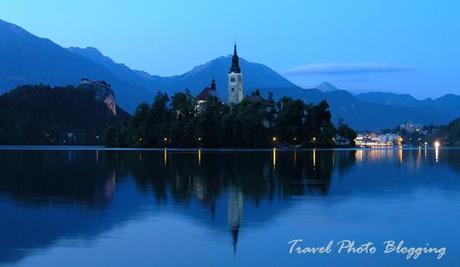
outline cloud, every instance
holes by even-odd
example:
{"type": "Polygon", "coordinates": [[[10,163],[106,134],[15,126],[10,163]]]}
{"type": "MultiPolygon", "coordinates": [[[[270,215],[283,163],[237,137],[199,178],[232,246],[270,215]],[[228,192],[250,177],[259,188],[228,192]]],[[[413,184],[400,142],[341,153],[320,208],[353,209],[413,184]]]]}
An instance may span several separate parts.
{"type": "Polygon", "coordinates": [[[320,64],[309,64],[300,66],[287,70],[284,74],[287,76],[299,76],[315,74],[318,75],[349,75],[371,73],[381,73],[400,72],[410,70],[410,68],[402,66],[393,65],[385,63],[324,63],[320,64]]]}

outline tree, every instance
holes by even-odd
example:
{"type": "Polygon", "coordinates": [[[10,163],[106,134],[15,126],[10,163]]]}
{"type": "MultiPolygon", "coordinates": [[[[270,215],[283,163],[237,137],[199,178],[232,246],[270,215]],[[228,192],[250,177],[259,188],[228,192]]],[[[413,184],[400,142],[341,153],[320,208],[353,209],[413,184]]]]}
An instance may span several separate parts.
{"type": "Polygon", "coordinates": [[[188,91],[184,93],[176,93],[172,98],[172,110],[174,119],[172,120],[168,135],[169,135],[165,141],[165,145],[170,145],[178,147],[192,147],[196,145],[193,141],[194,139],[194,131],[193,127],[195,123],[195,114],[196,116],[195,107],[195,101],[188,91]]]}
{"type": "Polygon", "coordinates": [[[307,138],[306,145],[315,146],[333,146],[334,142],[333,138],[335,137],[335,128],[331,121],[332,116],[329,110],[329,104],[324,100],[317,105],[311,105],[307,107],[307,116],[305,122],[305,135],[307,138]]]}
{"type": "Polygon", "coordinates": [[[289,97],[283,97],[278,103],[278,112],[276,122],[276,134],[279,140],[286,143],[299,142],[303,141],[303,132],[305,112],[305,104],[300,100],[294,100],[289,97]]]}
{"type": "Polygon", "coordinates": [[[197,114],[196,138],[198,146],[211,147],[215,147],[219,145],[219,141],[220,139],[218,134],[222,126],[224,114],[226,111],[224,104],[216,97],[210,96],[204,104],[203,110],[197,114]]]}
{"type": "Polygon", "coordinates": [[[172,115],[171,111],[168,106],[169,98],[167,94],[165,93],[158,92],[155,97],[149,112],[147,123],[147,131],[144,144],[147,146],[161,147],[163,146],[164,138],[167,137],[170,124],[172,119],[172,115]]]}
{"type": "Polygon", "coordinates": [[[165,145],[175,147],[269,147],[273,146],[272,137],[277,137],[277,145],[289,146],[296,145],[326,147],[335,145],[334,138],[339,132],[343,137],[354,139],[355,133],[348,125],[340,124],[337,131],[331,121],[331,115],[327,101],[322,101],[318,105],[306,104],[302,101],[288,97],[284,97],[277,102],[270,93],[266,101],[257,90],[252,95],[238,104],[230,106],[226,105],[216,97],[210,96],[201,106],[200,110],[196,111],[196,102],[189,92],[176,93],[171,99],[164,93],[158,93],[155,97],[152,105],[141,104],[136,111],[130,124],[114,129],[109,129],[106,141],[107,145],[132,146],[161,147],[165,145]]]}
{"type": "Polygon", "coordinates": [[[350,141],[351,145],[355,145],[355,140],[357,136],[356,132],[350,127],[342,120],[339,120],[337,131],[336,130],[337,134],[338,135],[350,141]]]}

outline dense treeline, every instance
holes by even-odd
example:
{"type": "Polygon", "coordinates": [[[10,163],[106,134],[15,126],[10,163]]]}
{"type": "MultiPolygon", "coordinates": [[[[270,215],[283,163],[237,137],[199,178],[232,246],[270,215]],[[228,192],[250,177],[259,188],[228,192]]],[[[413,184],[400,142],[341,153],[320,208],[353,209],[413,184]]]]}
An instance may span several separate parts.
{"type": "MultiPolygon", "coordinates": [[[[331,147],[337,145],[336,135],[339,135],[353,141],[357,134],[344,123],[340,123],[337,129],[331,121],[331,115],[327,102],[323,101],[316,105],[303,103],[303,101],[285,97],[276,102],[271,95],[265,101],[257,90],[249,97],[243,100],[240,104],[230,107],[215,97],[209,97],[204,103],[200,103],[198,107],[195,98],[188,92],[177,93],[171,97],[164,93],[158,93],[151,105],[145,104],[139,105],[130,123],[120,127],[109,129],[106,136],[106,146],[139,147],[242,147],[246,148],[257,147],[290,146],[317,147],[331,147]]],[[[344,139],[340,138],[343,144],[344,139]]]]}
{"type": "Polygon", "coordinates": [[[430,131],[426,138],[431,144],[435,141],[439,141],[445,145],[454,146],[460,146],[460,118],[458,118],[453,120],[446,125],[436,126],[430,126],[430,131]]]}
{"type": "Polygon", "coordinates": [[[42,85],[26,85],[17,88],[0,96],[0,145],[62,145],[66,144],[93,145],[103,144],[103,137],[109,127],[121,124],[123,120],[129,120],[129,115],[119,109],[117,116],[113,116],[104,104],[95,100],[95,91],[70,86],[64,87],[53,87],[42,85]]]}
{"type": "Polygon", "coordinates": [[[415,131],[409,132],[405,129],[401,129],[399,125],[392,129],[386,129],[382,130],[382,133],[388,133],[399,134],[403,140],[403,144],[414,147],[428,145],[433,145],[435,141],[439,141],[441,144],[451,146],[460,146],[460,118],[457,118],[444,125],[427,125],[422,127],[419,131],[415,131]]]}

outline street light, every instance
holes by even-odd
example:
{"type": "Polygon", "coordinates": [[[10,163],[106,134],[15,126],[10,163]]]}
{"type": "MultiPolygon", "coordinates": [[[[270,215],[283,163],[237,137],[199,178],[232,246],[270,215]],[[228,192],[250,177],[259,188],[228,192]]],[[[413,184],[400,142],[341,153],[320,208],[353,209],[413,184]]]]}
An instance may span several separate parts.
{"type": "Polygon", "coordinates": [[[439,141],[435,141],[434,143],[435,149],[439,149],[440,145],[440,142],[439,141]]]}
{"type": "Polygon", "coordinates": [[[273,143],[273,146],[276,147],[277,137],[273,137],[272,139],[273,143]]]}
{"type": "Polygon", "coordinates": [[[438,162],[439,160],[439,149],[440,145],[441,145],[439,141],[435,141],[434,143],[435,151],[435,161],[438,162]]]}

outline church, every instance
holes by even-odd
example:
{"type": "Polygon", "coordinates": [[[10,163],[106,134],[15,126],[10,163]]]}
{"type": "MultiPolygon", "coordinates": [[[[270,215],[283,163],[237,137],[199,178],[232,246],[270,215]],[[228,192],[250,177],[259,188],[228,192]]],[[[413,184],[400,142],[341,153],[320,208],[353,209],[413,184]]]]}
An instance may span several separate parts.
{"type": "MultiPolygon", "coordinates": [[[[239,58],[237,52],[237,47],[235,43],[230,69],[227,75],[227,105],[238,104],[243,100],[244,95],[243,84],[243,75],[239,63],[239,58]]],[[[196,99],[197,101],[197,109],[200,110],[204,102],[206,102],[207,98],[211,96],[219,97],[218,96],[215,80],[213,79],[210,86],[208,86],[202,90],[196,99]]]]}
{"type": "Polygon", "coordinates": [[[243,99],[243,75],[241,71],[241,69],[239,65],[239,56],[238,58],[236,43],[234,46],[234,52],[232,58],[232,64],[229,72],[227,76],[228,76],[228,82],[227,86],[228,90],[228,104],[236,104],[240,103],[243,99]]]}

